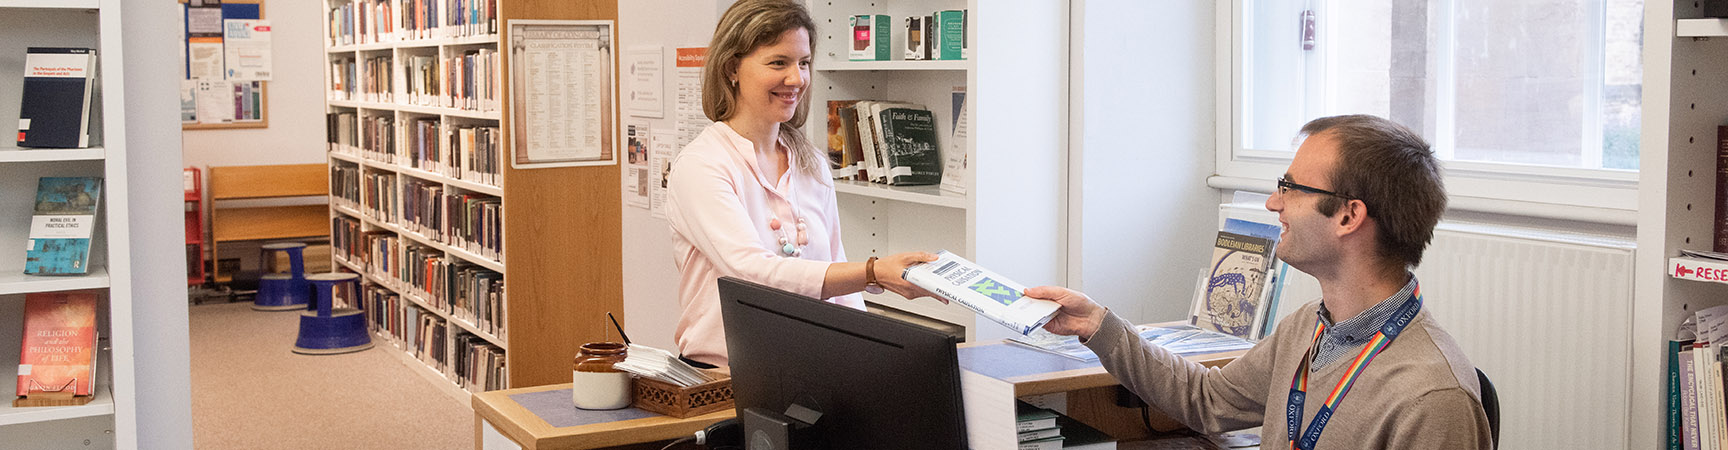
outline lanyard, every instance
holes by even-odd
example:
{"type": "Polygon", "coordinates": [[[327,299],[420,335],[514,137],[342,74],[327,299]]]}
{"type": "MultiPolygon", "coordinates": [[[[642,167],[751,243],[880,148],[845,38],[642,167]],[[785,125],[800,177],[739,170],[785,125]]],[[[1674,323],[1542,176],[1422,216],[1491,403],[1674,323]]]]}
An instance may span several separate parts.
{"type": "Polygon", "coordinates": [[[1322,332],[1326,327],[1324,321],[1317,321],[1313,343],[1293,379],[1287,407],[1287,433],[1293,449],[1310,450],[1316,445],[1321,433],[1356,379],[1370,362],[1395,339],[1414,318],[1421,308],[1422,298],[1418,285],[1410,297],[1367,343],[1327,398],[1314,420],[1298,439],[1297,430],[1301,428],[1302,418],[1309,374],[1308,366],[1322,332]]]}

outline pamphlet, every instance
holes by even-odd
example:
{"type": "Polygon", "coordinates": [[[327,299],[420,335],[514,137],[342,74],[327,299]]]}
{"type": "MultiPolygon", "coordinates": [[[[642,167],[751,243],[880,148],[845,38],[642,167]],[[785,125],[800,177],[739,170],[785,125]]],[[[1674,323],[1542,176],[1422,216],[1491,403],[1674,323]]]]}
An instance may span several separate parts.
{"type": "Polygon", "coordinates": [[[1054,316],[1059,306],[1056,302],[1026,297],[1022,294],[1025,287],[943,249],[938,253],[936,261],[912,266],[904,270],[902,277],[912,283],[952,302],[958,303],[993,321],[1025,335],[1039,328],[1054,316]]]}

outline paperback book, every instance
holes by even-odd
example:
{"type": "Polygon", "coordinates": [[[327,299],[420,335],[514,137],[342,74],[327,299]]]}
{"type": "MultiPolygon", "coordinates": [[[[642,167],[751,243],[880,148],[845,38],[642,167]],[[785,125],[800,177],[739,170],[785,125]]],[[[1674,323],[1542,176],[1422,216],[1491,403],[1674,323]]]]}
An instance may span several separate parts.
{"type": "Polygon", "coordinates": [[[1054,317],[1059,305],[1052,301],[1031,298],[1023,295],[1025,287],[943,249],[938,253],[936,261],[915,265],[904,270],[902,278],[943,298],[962,305],[982,316],[1024,335],[1037,329],[1054,317]]]}
{"type": "Polygon", "coordinates": [[[30,232],[26,245],[25,274],[75,275],[88,273],[91,242],[94,232],[96,215],[103,179],[95,177],[43,177],[39,180],[30,232]]]}
{"type": "Polygon", "coordinates": [[[1263,289],[1271,276],[1274,242],[1268,239],[1221,231],[1215,241],[1214,251],[1207,268],[1201,277],[1196,299],[1191,311],[1189,323],[1199,328],[1250,339],[1258,335],[1265,323],[1262,319],[1267,312],[1263,289]]]}
{"type": "Polygon", "coordinates": [[[82,148],[91,146],[94,99],[96,95],[96,50],[87,48],[29,47],[25,56],[25,70],[19,115],[17,145],[21,147],[56,148],[82,148]]]}
{"type": "Polygon", "coordinates": [[[96,294],[91,292],[26,293],[25,300],[23,334],[20,351],[15,406],[63,406],[89,403],[95,390],[94,380],[97,359],[96,334],[96,294]]]}

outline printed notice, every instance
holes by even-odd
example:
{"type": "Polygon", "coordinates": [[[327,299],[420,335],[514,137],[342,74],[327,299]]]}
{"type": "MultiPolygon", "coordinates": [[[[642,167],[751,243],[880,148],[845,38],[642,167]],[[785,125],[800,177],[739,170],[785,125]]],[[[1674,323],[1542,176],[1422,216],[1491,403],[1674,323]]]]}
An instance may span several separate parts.
{"type": "Polygon", "coordinates": [[[702,82],[701,75],[705,62],[707,48],[677,48],[676,53],[676,123],[677,133],[676,148],[681,149],[692,141],[712,123],[704,112],[702,104],[702,82]]]}
{"type": "Polygon", "coordinates": [[[612,21],[510,20],[511,58],[516,66],[511,75],[511,116],[516,138],[513,147],[513,168],[531,168],[617,164],[614,89],[612,21]]]}
{"type": "Polygon", "coordinates": [[[624,65],[630,82],[628,97],[626,101],[627,109],[632,116],[650,118],[664,118],[663,48],[659,46],[636,46],[628,49],[624,65]]]}
{"type": "Polygon", "coordinates": [[[271,52],[271,28],[267,20],[226,20],[224,36],[224,61],[226,68],[226,79],[231,80],[271,80],[272,61],[271,52]]]}

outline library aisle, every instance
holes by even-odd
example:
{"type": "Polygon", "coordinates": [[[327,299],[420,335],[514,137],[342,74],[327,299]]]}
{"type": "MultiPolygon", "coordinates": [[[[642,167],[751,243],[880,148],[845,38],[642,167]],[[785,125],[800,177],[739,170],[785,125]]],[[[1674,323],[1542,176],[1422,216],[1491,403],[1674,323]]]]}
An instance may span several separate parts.
{"type": "Polygon", "coordinates": [[[190,307],[190,339],[194,441],[198,449],[295,449],[318,448],[392,449],[473,449],[473,410],[440,391],[387,351],[398,351],[386,344],[352,354],[321,356],[298,355],[291,352],[299,315],[293,312],[261,312],[250,309],[250,303],[202,304],[190,307]]]}

